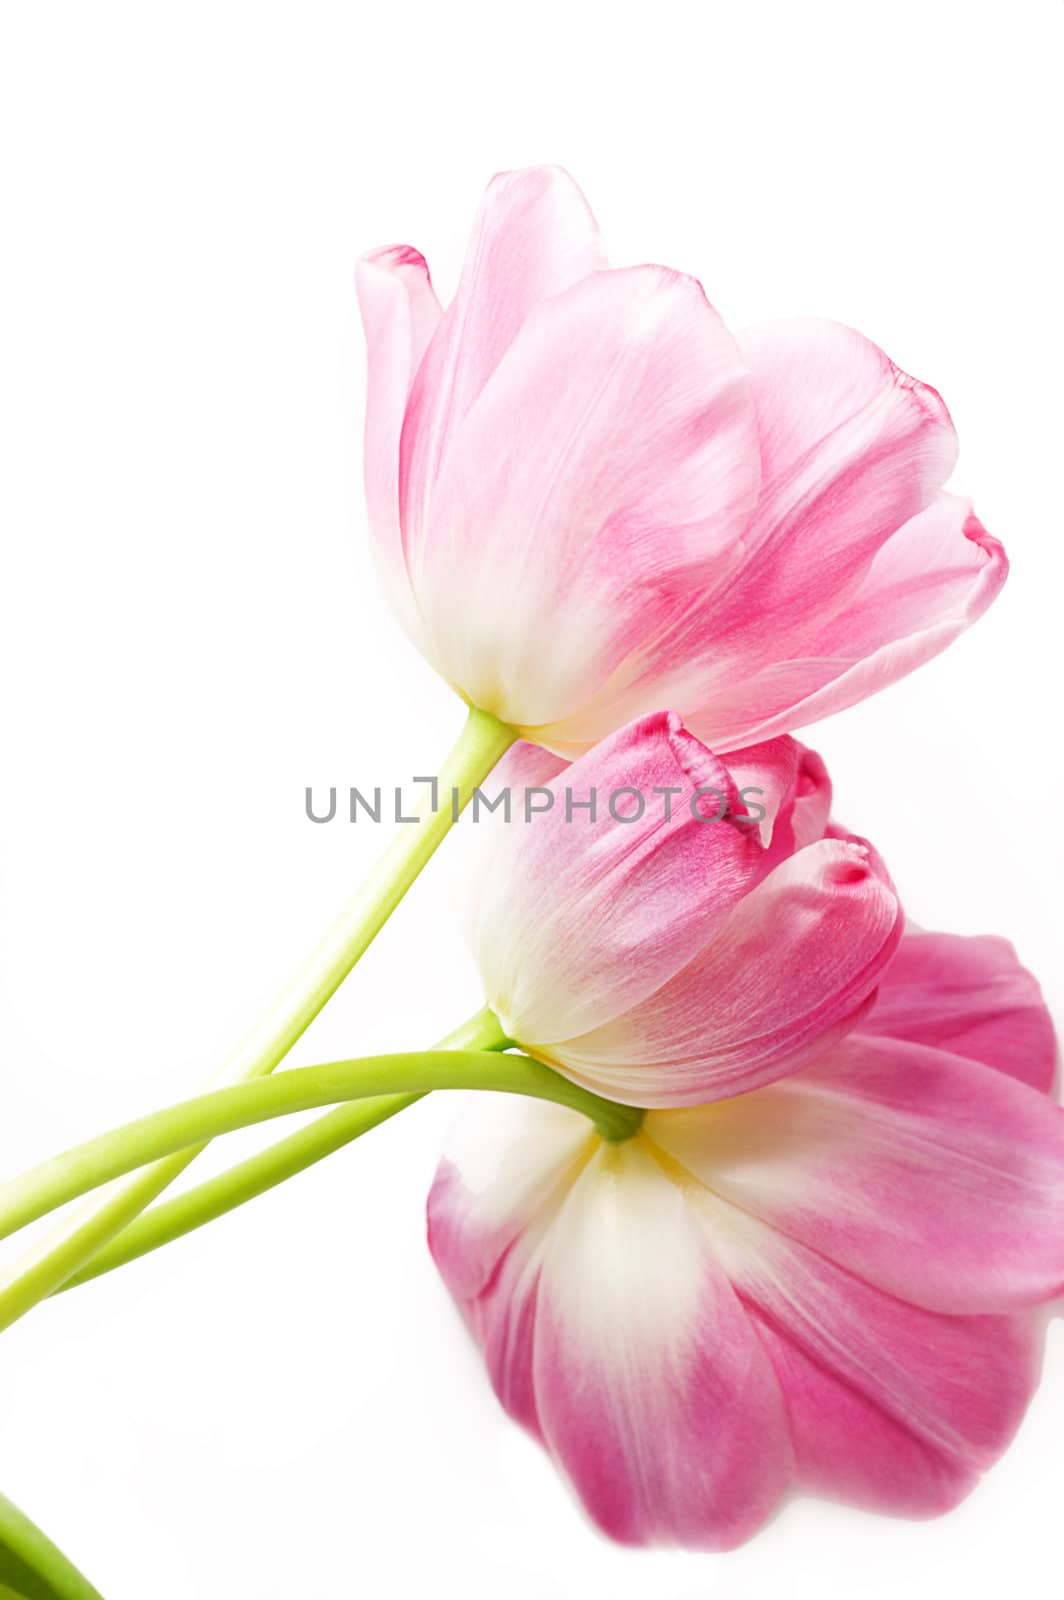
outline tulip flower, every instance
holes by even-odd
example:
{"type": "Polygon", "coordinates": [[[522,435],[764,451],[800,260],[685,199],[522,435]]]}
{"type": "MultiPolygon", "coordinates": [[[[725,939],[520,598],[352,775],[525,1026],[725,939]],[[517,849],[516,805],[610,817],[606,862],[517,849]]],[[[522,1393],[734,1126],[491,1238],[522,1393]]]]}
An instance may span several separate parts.
{"type": "Polygon", "coordinates": [[[544,1444],[596,1523],[616,1540],[730,1548],[757,1531],[790,1485],[895,1514],[926,1516],[952,1507],[1007,1446],[1038,1378],[1043,1305],[1064,1288],[1064,1113],[1046,1097],[1055,1064],[1052,1031],[1035,983],[1003,941],[907,933],[867,1018],[787,1080],[705,1107],[650,1112],[627,1143],[603,1143],[576,1112],[485,1096],[462,1125],[462,1147],[441,1164],[428,1202],[429,1238],[436,1263],[484,1354],[494,1388],[506,1410],[544,1444]]]}
{"type": "Polygon", "coordinates": [[[656,713],[620,731],[569,766],[533,746],[520,746],[503,763],[495,806],[510,794],[511,819],[489,818],[472,885],[470,937],[488,1003],[510,1039],[567,1077],[608,1098],[644,1108],[694,1104],[740,1092],[784,1074],[855,1023],[900,938],[903,913],[880,861],[867,843],[847,834],[824,836],[831,793],[821,760],[786,736],[722,759],[711,753],[669,713],[656,713]]]}
{"type": "Polygon", "coordinates": [[[764,740],[845,708],[934,656],[985,610],[1006,577],[1005,555],[963,499],[943,490],[957,456],[954,429],[942,400],[854,330],[823,320],[774,321],[733,338],[692,277],[655,265],[608,270],[594,218],[576,185],[559,169],[539,168],[499,175],[486,191],[454,302],[441,309],[423,256],[405,245],[374,251],[359,264],[358,285],[368,349],[365,482],[373,542],[388,594],[415,644],[466,700],[545,747],[570,757],[642,714],[671,705],[709,746],[721,752],[764,740]]]}

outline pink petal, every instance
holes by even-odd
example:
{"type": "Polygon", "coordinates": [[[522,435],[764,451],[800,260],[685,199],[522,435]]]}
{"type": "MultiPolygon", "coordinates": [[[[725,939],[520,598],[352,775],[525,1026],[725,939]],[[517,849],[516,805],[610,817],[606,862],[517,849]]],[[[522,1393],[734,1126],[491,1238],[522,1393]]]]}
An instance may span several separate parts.
{"type": "Polygon", "coordinates": [[[828,824],[833,790],[826,768],[820,756],[786,736],[730,752],[726,763],[742,798],[747,802],[748,814],[756,818],[755,806],[763,808],[766,814],[760,823],[762,842],[771,846],[774,861],[823,837],[828,824]]]}
{"type": "Polygon", "coordinates": [[[750,1282],[744,1287],[785,1398],[800,1484],[810,1490],[866,1508],[911,1517],[941,1514],[961,1501],[1011,1442],[1038,1381],[1042,1342],[1039,1319],[1030,1315],[940,1317],[893,1300],[797,1248],[770,1264],[781,1280],[750,1282]]]}
{"type": "Polygon", "coordinates": [[[852,1025],[867,1005],[879,974],[894,951],[903,926],[901,908],[876,856],[862,840],[823,839],[786,860],[732,908],[705,947],[678,975],[610,1022],[534,1051],[570,1078],[626,1103],[653,1107],[693,1105],[744,1092],[788,1072],[852,1025]]]}
{"type": "Polygon", "coordinates": [[[880,983],[875,1006],[861,1025],[861,1032],[934,1045],[993,1067],[1047,1093],[1055,1078],[1057,1049],[1053,1025],[1036,979],[1020,964],[1013,948],[1006,940],[989,936],[975,937],[913,931],[910,926],[880,983]]]}
{"type": "MultiPolygon", "coordinates": [[[[727,768],[740,799],[735,812],[747,815],[766,846],[774,842],[773,858],[779,858],[823,836],[830,816],[832,785],[822,758],[787,736],[729,753],[727,768]]],[[[507,786],[516,795],[527,787],[540,787],[568,770],[572,763],[537,744],[518,740],[496,766],[484,791],[493,799],[507,786]]]]}
{"type": "Polygon", "coordinates": [[[399,443],[409,391],[422,358],[442,314],[422,255],[408,246],[397,246],[374,251],[358,263],[356,281],[367,345],[367,389],[365,435],[365,476],[367,505],[375,555],[388,596],[406,625],[414,631],[416,615],[402,548],[398,493],[399,443]]]}
{"type": "MultiPolygon", "coordinates": [[[[1038,1377],[1042,1318],[1034,1314],[940,1315],[865,1282],[864,1269],[851,1271],[831,1258],[835,1241],[826,1237],[815,1247],[768,1225],[740,1204],[730,1204],[724,1193],[728,1176],[711,1162],[713,1187],[692,1191],[722,1267],[755,1320],[785,1396],[800,1483],[836,1498],[900,1514],[930,1516],[955,1504],[1004,1450],[1019,1424],[1038,1377]]],[[[663,1148],[683,1172],[693,1120],[701,1116],[708,1134],[719,1108],[648,1116],[642,1138],[663,1148]]],[[[890,1236],[890,1207],[911,1204],[907,1176],[899,1163],[897,1187],[879,1195],[883,1235],[890,1236]]],[[[806,1121],[793,1143],[805,1176],[813,1179],[820,1151],[805,1142],[806,1121]]],[[[976,1193],[969,1192],[968,1228],[977,1236],[984,1217],[976,1193]]],[[[777,1174],[769,1154],[759,1192],[768,1197],[777,1174]]],[[[927,1266],[928,1280],[937,1267],[948,1277],[951,1263],[937,1249],[927,1266]]],[[[845,1210],[854,1191],[840,1181],[833,1203],[845,1210]]],[[[1046,1108],[1043,1100],[987,1072],[1000,1084],[1046,1108]]],[[[791,1214],[781,1204],[780,1215],[790,1230],[791,1214]]],[[[757,1149],[747,1150],[752,1167],[760,1160],[757,1149]]],[[[759,1102],[774,1089],[748,1097],[759,1102]]]]}
{"type": "MultiPolygon", "coordinates": [[[[537,307],[524,324],[451,443],[432,497],[432,521],[403,519],[412,577],[429,625],[433,664],[474,702],[528,731],[531,738],[565,754],[564,746],[545,725],[579,708],[632,652],[640,652],[725,578],[743,558],[742,536],[756,497],[759,468],[753,412],[744,366],[734,343],[694,280],[655,266],[594,274],[537,307]]],[[[646,712],[670,703],[665,696],[644,699],[646,712]]],[[[422,367],[418,388],[431,372],[434,346],[422,367]]]]}
{"type": "Polygon", "coordinates": [[[765,871],[765,854],[755,826],[714,817],[741,808],[729,770],[663,712],[621,730],[550,782],[533,805],[552,803],[551,809],[527,818],[521,793],[514,791],[510,825],[496,828],[482,856],[472,895],[472,944],[487,998],[510,1036],[537,1053],[548,1053],[551,1041],[585,1031],[641,999],[679,970],[711,935],[714,926],[765,871]],[[595,820],[586,806],[595,791],[595,820]],[[698,788],[714,788],[697,800],[698,788]]]}
{"type": "Polygon", "coordinates": [[[538,1292],[533,1365],[537,1411],[542,1436],[596,1522],[613,1538],[630,1543],[676,1543],[710,1549],[732,1549],[762,1525],[791,1477],[792,1455],[779,1390],[750,1320],[715,1260],[706,1235],[685,1196],[637,1140],[600,1148],[567,1197],[547,1240],[538,1292]]]}
{"type": "MultiPolygon", "coordinates": [[[[780,1394],[769,1362],[746,1313],[714,1261],[704,1232],[684,1196],[636,1139],[620,1146],[599,1146],[578,1175],[555,1187],[519,1237],[501,1251],[493,1273],[464,1275],[463,1311],[485,1354],[494,1387],[506,1409],[542,1440],[598,1525],[615,1538],[629,1543],[676,1542],[719,1550],[740,1543],[764,1521],[790,1477],[792,1457],[780,1394]]],[[[479,1240],[476,1198],[455,1199],[454,1178],[430,1197],[430,1240],[446,1233],[453,1257],[467,1233],[479,1240]]],[[[544,1161],[550,1146],[534,1144],[544,1161]]],[[[550,1187],[546,1167],[541,1191],[550,1187]]]]}
{"type": "Polygon", "coordinates": [[[985,610],[1004,581],[1006,566],[1001,548],[978,524],[968,503],[938,492],[953,466],[957,442],[947,413],[937,393],[900,372],[878,348],[852,330],[825,321],[771,324],[746,335],[740,343],[750,362],[761,443],[763,479],[758,509],[743,537],[742,559],[729,582],[706,586],[705,598],[672,629],[658,633],[581,708],[548,733],[552,748],[571,756],[612,726],[656,704],[673,705],[703,740],[720,753],[805,726],[887,685],[938,653],[985,610]]]}
{"type": "Polygon", "coordinates": [[[783,652],[756,671],[741,639],[722,665],[720,686],[704,712],[687,718],[696,731],[722,751],[753,736],[768,737],[837,713],[903,677],[942,651],[984,613],[1001,588],[1008,571],[1003,547],[981,526],[968,501],[943,493],[923,512],[909,521],[883,546],[852,596],[837,614],[811,615],[808,634],[790,642],[790,658],[783,652]]]}
{"type": "Polygon", "coordinates": [[[1023,1287],[1004,1234],[1017,1228],[1022,1193],[1043,1192],[1026,1216],[1045,1261],[1054,1249],[1045,1197],[1061,1183],[1060,1115],[1036,1092],[976,1063],[904,1044],[853,1040],[849,1062],[818,1070],[817,1105],[796,1104],[794,1080],[726,1104],[649,1114],[639,1135],[622,1145],[603,1145],[576,1114],[517,1102],[500,1129],[494,1097],[483,1097],[463,1136],[478,1126],[481,1152],[446,1164],[430,1198],[430,1242],[484,1356],[504,1406],[544,1443],[599,1525],[615,1539],[727,1548],[760,1526],[789,1480],[851,1502],[910,1515],[929,1515],[954,1505],[1006,1447],[1037,1382],[1042,1318],[1007,1310],[1029,1290],[1046,1299],[1049,1273],[1023,1287]],[[976,1285],[979,1244],[986,1268],[979,1315],[928,1309],[956,1303],[958,1286],[976,1285]],[[971,1108],[988,1092],[992,1102],[973,1120],[971,1108]]]}
{"type": "Polygon", "coordinates": [[[757,821],[762,842],[766,847],[772,843],[774,834],[778,840],[784,829],[776,827],[781,812],[787,812],[793,805],[803,754],[802,747],[794,740],[785,737],[738,750],[729,761],[728,767],[749,816],[757,821]]]}
{"type": "Polygon", "coordinates": [[[510,1095],[481,1093],[468,1097],[465,1113],[450,1136],[448,1154],[437,1171],[428,1202],[429,1242],[433,1257],[451,1293],[460,1301],[471,1301],[486,1289],[508,1249],[545,1209],[557,1208],[559,1192],[567,1188],[598,1142],[586,1117],[549,1103],[510,1095]]]}
{"type": "Polygon", "coordinates": [[[510,789],[516,806],[525,789],[542,787],[567,771],[571,763],[536,744],[519,739],[505,754],[493,770],[489,781],[484,787],[486,793],[497,797],[506,788],[510,789]]]}
{"type": "Polygon", "coordinates": [[[409,547],[421,544],[434,487],[455,434],[527,318],[540,303],[606,265],[595,220],[579,188],[563,169],[539,167],[498,174],[487,188],[472,234],[457,295],[446,313],[413,388],[403,437],[401,473],[404,533],[409,547]]]}
{"type": "Polygon", "coordinates": [[[838,598],[882,545],[903,523],[926,507],[951,473],[957,454],[955,431],[939,394],[899,370],[880,349],[854,330],[826,320],[799,319],[763,324],[747,331],[738,341],[750,365],[762,455],[762,488],[752,535],[752,555],[727,603],[732,624],[756,637],[760,625],[748,605],[756,594],[765,633],[775,638],[813,612],[838,609],[838,598]]]}
{"type": "Polygon", "coordinates": [[[999,1312],[1044,1303],[1064,1290],[1064,1112],[1030,1088],[975,1062],[921,1045],[855,1035],[785,1081],[716,1107],[712,1117],[696,1110],[661,1119],[661,1138],[672,1156],[720,1196],[893,1295],[930,1310],[951,1313],[999,1312]]]}

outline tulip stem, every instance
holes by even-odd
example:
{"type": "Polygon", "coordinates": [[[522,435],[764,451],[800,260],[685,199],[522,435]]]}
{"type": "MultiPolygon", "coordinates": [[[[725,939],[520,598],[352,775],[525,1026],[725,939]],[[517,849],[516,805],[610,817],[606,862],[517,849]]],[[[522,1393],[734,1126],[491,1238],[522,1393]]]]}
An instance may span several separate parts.
{"type": "MultiPolygon", "coordinates": [[[[426,793],[416,824],[401,826],[373,871],[305,967],[219,1075],[222,1083],[239,1084],[271,1073],[331,997],[384,924],[448,832],[454,820],[516,736],[514,730],[476,708],[471,708],[461,735],[440,770],[435,793],[426,793]]],[[[33,1253],[0,1279],[0,1331],[56,1289],[148,1206],[200,1152],[178,1144],[169,1158],[94,1199],[55,1235],[40,1243],[33,1253]]]]}
{"type": "MultiPolygon", "coordinates": [[[[341,1104],[313,1122],[180,1195],[166,1200],[144,1212],[56,1291],[60,1293],[116,1269],[190,1233],[286,1181],[335,1152],[424,1097],[411,1093],[365,1099],[341,1104]]],[[[509,1044],[492,1013],[486,1008],[439,1041],[435,1049],[505,1049],[509,1044]]]]}
{"type": "Polygon", "coordinates": [[[4,1597],[46,1600],[102,1600],[98,1590],[92,1586],[36,1525],[0,1492],[0,1600],[4,1597]]]}
{"type": "Polygon", "coordinates": [[[145,1211],[53,1292],[61,1294],[140,1258],[200,1228],[302,1172],[424,1097],[418,1094],[399,1094],[343,1103],[314,1122],[208,1180],[145,1211]]]}
{"type": "MultiPolygon", "coordinates": [[[[343,1101],[395,1094],[416,1095],[439,1089],[490,1090],[541,1098],[585,1114],[603,1138],[614,1141],[632,1136],[642,1120],[643,1112],[605,1100],[524,1055],[464,1049],[366,1057],[289,1070],[276,1076],[221,1088],[128,1123],[57,1156],[0,1187],[0,1239],[69,1202],[140,1167],[227,1133],[277,1117],[343,1101]]],[[[9,1319],[13,1304],[3,1307],[9,1319]]]]}

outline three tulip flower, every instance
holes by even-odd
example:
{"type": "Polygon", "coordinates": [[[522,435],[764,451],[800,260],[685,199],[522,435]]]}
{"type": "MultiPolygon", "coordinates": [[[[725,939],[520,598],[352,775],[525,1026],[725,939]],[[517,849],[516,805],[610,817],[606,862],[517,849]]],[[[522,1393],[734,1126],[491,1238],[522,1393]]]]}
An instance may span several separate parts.
{"type": "Polygon", "coordinates": [[[547,1447],[597,1523],[617,1539],[728,1548],[754,1532],[792,1482],[891,1511],[924,1515],[953,1505],[1008,1442],[1036,1380],[1041,1306],[1064,1290],[1064,1114],[1050,1101],[1054,1039],[1036,984],[1004,942],[904,931],[899,898],[872,847],[833,824],[824,765],[789,734],[897,679],[940,650],[988,606],[1006,576],[1004,553],[963,500],[945,491],[957,444],[943,401],[854,331],[828,322],[778,322],[733,338],[693,279],[653,265],[609,270],[584,197],[559,170],[506,173],[488,187],[455,300],[442,311],[422,256],[405,246],[373,252],[358,269],[368,346],[367,495],[377,561],[399,618],[430,662],[465,698],[521,734],[500,775],[545,789],[554,804],[535,818],[492,819],[472,900],[471,938],[488,1001],[508,1038],[579,1085],[648,1112],[634,1137],[607,1143],[574,1111],[494,1096],[469,1116],[428,1200],[432,1254],[480,1345],[502,1405],[547,1447]],[[636,797],[627,816],[594,803],[621,790],[636,797]]]}
{"type": "MultiPolygon", "coordinates": [[[[421,255],[406,246],[374,252],[357,274],[368,345],[366,485],[374,548],[391,602],[416,645],[470,706],[465,728],[429,793],[307,963],[223,1069],[221,1086],[101,1135],[0,1185],[0,1239],[66,1207],[63,1223],[0,1273],[0,1332],[54,1292],[116,1268],[251,1199],[442,1086],[481,1091],[428,1196],[429,1245],[507,1411],[544,1444],[598,1526],[617,1540],[728,1549],[756,1532],[791,1485],[895,1513],[926,1515],[953,1506],[1008,1443],[1036,1383],[1045,1307],[1064,1292],[1064,1113],[1052,1100],[1056,1042],[1036,983],[1004,941],[915,931],[873,846],[832,821],[828,774],[793,731],[892,682],[942,649],[989,605],[1007,574],[1004,553],[963,500],[945,490],[957,444],[943,401],[854,331],[828,322],[778,322],[732,337],[693,279],[654,265],[609,270],[585,199],[561,171],[540,168],[497,177],[486,194],[455,300],[442,310],[421,255]],[[480,829],[468,928],[488,1004],[431,1050],[332,1062],[270,1076],[359,960],[478,787],[494,770],[525,801],[480,829]],[[330,1114],[172,1201],[152,1204],[214,1136],[323,1105],[330,1114]]],[[[70,1563],[0,1495],[0,1560],[50,1593],[74,1593],[70,1563]]]]}

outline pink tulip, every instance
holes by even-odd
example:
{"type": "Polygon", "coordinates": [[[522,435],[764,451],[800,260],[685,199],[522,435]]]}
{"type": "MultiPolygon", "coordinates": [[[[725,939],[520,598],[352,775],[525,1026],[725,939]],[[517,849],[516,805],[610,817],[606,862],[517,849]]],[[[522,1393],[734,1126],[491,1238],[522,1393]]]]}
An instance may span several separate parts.
{"type": "Polygon", "coordinates": [[[442,1163],[429,1199],[429,1241],[438,1266],[484,1353],[493,1385],[506,1410],[544,1444],[596,1523],[616,1540],[730,1548],[757,1531],[790,1485],[897,1514],[923,1516],[944,1511],[965,1495],[1012,1438],[1038,1377],[1043,1305],[1064,1288],[1064,1115],[1045,1095],[1053,1074],[1053,1035],[1035,983],[1003,941],[916,934],[905,937],[873,1009],[857,1030],[789,1079],[710,1107],[650,1112],[634,1139],[604,1145],[576,1112],[499,1097],[469,1114],[462,1151],[442,1163]]]}
{"type": "Polygon", "coordinates": [[[656,265],[607,270],[595,222],[578,188],[557,168],[504,173],[487,188],[455,300],[441,311],[422,255],[405,245],[376,251],[359,263],[358,284],[368,346],[366,492],[375,551],[393,604],[420,650],[465,698],[558,753],[573,755],[642,713],[670,705],[718,752],[751,744],[843,709],[934,656],[983,612],[1005,580],[1006,558],[964,500],[942,491],[955,463],[956,437],[943,401],[855,331],[827,321],[777,321],[732,338],[694,279],[656,265]]]}
{"type": "Polygon", "coordinates": [[[472,890],[471,942],[488,1002],[512,1040],[571,1079],[627,1105],[660,1107],[700,1103],[755,1087],[791,1070],[856,1023],[900,937],[903,914],[880,862],[866,843],[849,835],[824,836],[831,791],[820,759],[786,737],[731,755],[727,765],[682,728],[676,715],[656,712],[619,731],[570,765],[532,745],[519,746],[498,773],[512,800],[508,825],[497,812],[481,844],[472,890]]]}

